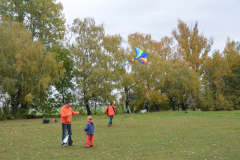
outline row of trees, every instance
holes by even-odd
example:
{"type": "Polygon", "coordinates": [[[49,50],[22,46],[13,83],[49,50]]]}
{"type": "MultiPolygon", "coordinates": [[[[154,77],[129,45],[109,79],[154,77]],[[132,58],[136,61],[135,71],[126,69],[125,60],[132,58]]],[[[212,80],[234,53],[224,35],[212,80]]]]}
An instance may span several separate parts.
{"type": "Polygon", "coordinates": [[[98,26],[92,18],[76,19],[71,25],[65,26],[65,20],[62,12],[63,6],[54,0],[1,0],[0,5],[0,14],[1,18],[0,27],[0,90],[4,105],[11,106],[13,116],[20,117],[28,114],[30,109],[45,113],[53,113],[68,99],[74,100],[76,106],[85,106],[88,114],[91,114],[90,106],[98,104],[104,105],[113,101],[122,106],[139,109],[156,110],[185,110],[189,108],[200,108],[204,110],[231,110],[240,108],[239,90],[240,58],[240,44],[228,38],[223,53],[218,50],[210,52],[213,42],[213,38],[207,38],[199,32],[198,23],[191,27],[179,19],[177,26],[172,32],[172,37],[164,37],[159,41],[153,40],[150,34],[133,33],[128,36],[128,47],[122,48],[123,40],[120,34],[106,36],[103,23],[98,26]],[[118,65],[136,56],[134,46],[137,46],[149,54],[148,62],[144,65],[138,62],[134,62],[120,69],[118,65]]]}

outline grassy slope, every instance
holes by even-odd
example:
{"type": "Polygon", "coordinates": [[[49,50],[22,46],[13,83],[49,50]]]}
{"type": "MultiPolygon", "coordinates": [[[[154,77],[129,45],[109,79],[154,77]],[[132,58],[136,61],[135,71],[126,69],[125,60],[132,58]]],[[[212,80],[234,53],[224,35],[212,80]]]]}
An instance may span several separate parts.
{"type": "Polygon", "coordinates": [[[240,111],[225,112],[191,112],[187,114],[180,112],[166,112],[141,114],[121,115],[114,116],[113,123],[113,127],[107,128],[108,116],[93,116],[93,121],[95,125],[94,148],[85,149],[85,132],[83,131],[87,122],[87,116],[76,116],[73,120],[73,140],[76,145],[75,147],[61,147],[61,122],[46,124],[42,124],[42,119],[24,120],[0,121],[1,130],[0,131],[0,159],[128,159],[205,159],[239,159],[240,155],[239,148],[240,150],[240,111]]]}

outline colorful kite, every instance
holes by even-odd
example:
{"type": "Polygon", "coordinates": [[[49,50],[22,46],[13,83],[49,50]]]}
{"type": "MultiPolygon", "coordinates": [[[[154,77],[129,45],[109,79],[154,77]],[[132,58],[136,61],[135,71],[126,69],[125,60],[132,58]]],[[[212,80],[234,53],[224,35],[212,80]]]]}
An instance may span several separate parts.
{"type": "Polygon", "coordinates": [[[122,66],[126,65],[131,62],[135,60],[140,60],[142,64],[145,64],[147,62],[148,54],[144,52],[140,49],[136,47],[135,46],[136,54],[137,54],[135,58],[125,62],[125,63],[119,65],[120,67],[124,67],[122,66]]]}

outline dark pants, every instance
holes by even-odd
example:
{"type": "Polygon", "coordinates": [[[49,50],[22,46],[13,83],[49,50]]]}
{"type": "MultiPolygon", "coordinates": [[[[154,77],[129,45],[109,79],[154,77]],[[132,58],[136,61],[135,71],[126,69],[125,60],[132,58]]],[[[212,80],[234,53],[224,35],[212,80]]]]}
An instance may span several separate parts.
{"type": "MultiPolygon", "coordinates": [[[[68,130],[68,134],[69,136],[68,141],[69,145],[72,145],[73,142],[71,138],[72,138],[72,128],[71,124],[66,124],[62,123],[62,142],[63,140],[66,136],[66,130],[68,130]]],[[[62,145],[65,144],[64,142],[62,145]]]]}
{"type": "Polygon", "coordinates": [[[113,116],[108,116],[110,117],[109,124],[109,125],[113,123],[112,122],[113,116]]]}

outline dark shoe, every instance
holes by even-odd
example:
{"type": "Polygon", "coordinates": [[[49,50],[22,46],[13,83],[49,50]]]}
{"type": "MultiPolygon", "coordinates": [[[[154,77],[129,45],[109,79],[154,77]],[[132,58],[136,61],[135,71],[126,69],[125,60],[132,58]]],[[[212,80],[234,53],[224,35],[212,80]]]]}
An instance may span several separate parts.
{"type": "Polygon", "coordinates": [[[110,125],[107,126],[110,127],[110,125]]]}
{"type": "Polygon", "coordinates": [[[83,147],[86,148],[90,148],[87,146],[83,147]]]}
{"type": "Polygon", "coordinates": [[[75,146],[75,144],[73,143],[70,145],[68,146],[75,146]]]}
{"type": "Polygon", "coordinates": [[[67,147],[67,145],[65,144],[61,145],[64,147],[67,147]]]}
{"type": "Polygon", "coordinates": [[[94,146],[89,146],[92,147],[94,146]]]}

